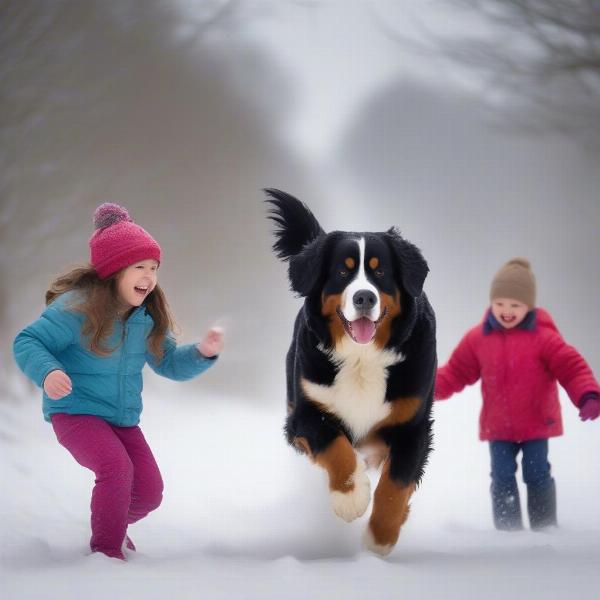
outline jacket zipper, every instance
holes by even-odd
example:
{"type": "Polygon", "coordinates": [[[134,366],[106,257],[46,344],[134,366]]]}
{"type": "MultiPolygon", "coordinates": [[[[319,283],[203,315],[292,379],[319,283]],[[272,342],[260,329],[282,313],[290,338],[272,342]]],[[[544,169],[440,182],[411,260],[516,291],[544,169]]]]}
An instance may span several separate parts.
{"type": "Polygon", "coordinates": [[[509,396],[509,391],[508,387],[509,379],[508,374],[510,370],[509,340],[508,335],[509,335],[506,331],[502,331],[503,346],[502,351],[503,379],[502,384],[504,409],[507,428],[510,432],[510,439],[514,439],[514,427],[510,417],[511,413],[511,402],[509,396]]]}
{"type": "Polygon", "coordinates": [[[127,323],[122,324],[123,330],[121,350],[121,355],[119,365],[119,397],[118,422],[121,427],[124,419],[124,414],[126,406],[126,399],[125,395],[126,391],[126,384],[125,386],[126,378],[125,368],[126,356],[126,351],[128,328],[127,323]]]}

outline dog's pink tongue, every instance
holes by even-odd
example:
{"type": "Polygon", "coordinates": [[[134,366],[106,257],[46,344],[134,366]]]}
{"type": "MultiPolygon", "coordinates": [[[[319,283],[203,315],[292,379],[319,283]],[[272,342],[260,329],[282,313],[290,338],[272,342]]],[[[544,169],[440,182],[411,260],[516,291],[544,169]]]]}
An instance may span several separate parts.
{"type": "Polygon", "coordinates": [[[369,319],[365,317],[361,318],[351,322],[352,328],[352,332],[356,341],[359,343],[364,344],[369,343],[373,337],[375,330],[375,324],[369,319]]]}

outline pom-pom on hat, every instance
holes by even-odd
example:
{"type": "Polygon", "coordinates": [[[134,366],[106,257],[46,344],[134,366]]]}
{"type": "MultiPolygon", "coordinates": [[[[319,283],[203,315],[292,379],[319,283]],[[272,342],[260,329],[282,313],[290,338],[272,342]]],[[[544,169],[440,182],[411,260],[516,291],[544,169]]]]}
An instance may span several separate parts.
{"type": "Polygon", "coordinates": [[[492,301],[497,298],[507,298],[517,300],[527,305],[530,310],[535,307],[536,297],[536,281],[528,260],[524,258],[513,258],[500,268],[496,274],[491,284],[490,297],[492,301]]]}
{"type": "Polygon", "coordinates": [[[104,279],[120,270],[142,260],[154,259],[160,262],[161,258],[161,248],[148,232],[133,222],[126,209],[114,203],[103,203],[94,211],[94,225],[96,229],[89,242],[90,252],[90,261],[101,279],[104,279]]]}

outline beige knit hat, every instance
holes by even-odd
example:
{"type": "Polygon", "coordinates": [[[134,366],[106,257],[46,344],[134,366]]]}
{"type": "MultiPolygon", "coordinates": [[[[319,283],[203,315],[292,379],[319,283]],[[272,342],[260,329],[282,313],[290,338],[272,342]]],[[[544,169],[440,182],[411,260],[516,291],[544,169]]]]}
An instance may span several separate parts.
{"type": "Polygon", "coordinates": [[[490,297],[492,301],[497,298],[509,298],[517,300],[527,305],[529,309],[535,308],[536,294],[536,283],[535,278],[528,260],[524,258],[513,258],[506,263],[496,274],[491,284],[490,297]]]}

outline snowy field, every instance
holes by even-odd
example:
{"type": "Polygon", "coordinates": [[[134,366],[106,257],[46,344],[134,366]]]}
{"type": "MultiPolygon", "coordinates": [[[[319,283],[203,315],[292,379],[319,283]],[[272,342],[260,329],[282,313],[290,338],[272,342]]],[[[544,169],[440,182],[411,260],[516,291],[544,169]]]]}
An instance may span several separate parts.
{"type": "Polygon", "coordinates": [[[383,559],[361,550],[361,538],[367,516],[349,525],[336,518],[330,510],[324,473],[296,454],[285,443],[282,435],[283,403],[274,397],[270,404],[247,398],[207,398],[200,386],[160,381],[147,374],[152,391],[146,394],[142,427],[159,462],[165,482],[165,500],[158,510],[129,530],[139,550],[126,563],[89,553],[89,498],[93,481],[92,474],[76,464],[55,439],[51,427],[43,421],[37,392],[13,405],[0,404],[0,437],[2,494],[0,498],[0,595],[3,600],[46,599],[126,599],[315,598],[401,598],[416,594],[423,598],[474,599],[597,597],[600,580],[600,475],[598,469],[600,423],[579,423],[574,408],[562,402],[567,434],[549,445],[558,491],[560,529],[547,533],[500,533],[492,529],[488,492],[488,447],[476,439],[478,392],[475,388],[436,407],[435,448],[422,486],[413,497],[411,516],[393,553],[383,559]]]}

